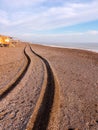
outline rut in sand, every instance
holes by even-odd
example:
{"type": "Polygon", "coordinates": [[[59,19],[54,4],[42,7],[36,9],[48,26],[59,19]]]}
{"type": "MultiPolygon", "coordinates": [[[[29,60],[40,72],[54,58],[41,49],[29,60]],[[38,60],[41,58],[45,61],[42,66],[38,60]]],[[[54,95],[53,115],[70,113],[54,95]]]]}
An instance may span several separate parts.
{"type": "MultiPolygon", "coordinates": [[[[52,110],[55,105],[54,106],[54,102],[56,105],[59,105],[55,103],[55,96],[56,98],[55,94],[57,94],[58,97],[58,94],[54,91],[56,91],[56,87],[57,81],[55,81],[56,79],[54,76],[54,74],[50,65],[48,61],[44,58],[33,51],[31,47],[30,48],[33,53],[34,54],[40,58],[45,65],[46,69],[47,77],[46,81],[47,80],[45,88],[45,91],[42,98],[42,102],[39,104],[39,108],[37,112],[36,117],[34,121],[32,121],[32,118],[30,123],[27,124],[29,124],[26,130],[47,130],[48,128],[48,127],[51,117],[52,110]],[[33,125],[31,125],[31,122],[33,122],[33,125]]],[[[57,106],[56,107],[57,110],[57,106]]],[[[57,111],[56,109],[55,111],[57,111]]],[[[33,116],[32,117],[33,119],[33,116]]]]}
{"type": "Polygon", "coordinates": [[[5,90],[3,90],[0,94],[0,101],[8,95],[6,94],[9,94],[12,89],[14,89],[17,84],[19,84],[19,83],[22,79],[26,73],[29,67],[31,61],[30,58],[26,52],[26,46],[24,49],[24,54],[26,62],[25,60],[26,64],[26,66],[24,66],[23,70],[19,72],[19,74],[14,78],[13,79],[5,88],[5,90]]]}

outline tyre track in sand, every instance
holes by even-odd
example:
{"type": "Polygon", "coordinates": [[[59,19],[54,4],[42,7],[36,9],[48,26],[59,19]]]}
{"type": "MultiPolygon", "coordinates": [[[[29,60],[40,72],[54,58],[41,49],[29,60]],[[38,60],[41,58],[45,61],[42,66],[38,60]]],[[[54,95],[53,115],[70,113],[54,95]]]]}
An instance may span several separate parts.
{"type": "Polygon", "coordinates": [[[7,96],[10,92],[12,90],[16,87],[14,86],[18,86],[16,85],[19,84],[19,83],[22,79],[26,73],[29,67],[31,60],[27,53],[26,52],[26,46],[24,49],[25,63],[25,65],[23,67],[18,73],[15,77],[15,78],[12,79],[7,86],[6,86],[1,90],[0,91],[0,101],[7,96]]]}
{"type": "Polygon", "coordinates": [[[30,46],[31,51],[43,61],[45,68],[45,74],[43,83],[41,92],[38,100],[36,104],[36,106],[33,113],[30,118],[28,123],[27,126],[26,130],[48,130],[46,129],[53,130],[57,130],[59,129],[58,124],[58,119],[57,119],[59,115],[59,83],[58,83],[56,75],[55,75],[53,70],[51,66],[47,60],[33,51],[31,47],[30,46]]]}
{"type": "Polygon", "coordinates": [[[29,56],[31,60],[29,67],[26,73],[22,79],[12,91],[4,98],[3,99],[0,103],[0,130],[6,130],[6,129],[10,130],[14,129],[21,130],[25,130],[30,117],[33,112],[37,101],[39,97],[43,82],[44,76],[44,72],[45,72],[44,68],[44,64],[43,63],[38,57],[33,54],[32,53],[28,45],[26,48],[26,52],[29,56]]]}

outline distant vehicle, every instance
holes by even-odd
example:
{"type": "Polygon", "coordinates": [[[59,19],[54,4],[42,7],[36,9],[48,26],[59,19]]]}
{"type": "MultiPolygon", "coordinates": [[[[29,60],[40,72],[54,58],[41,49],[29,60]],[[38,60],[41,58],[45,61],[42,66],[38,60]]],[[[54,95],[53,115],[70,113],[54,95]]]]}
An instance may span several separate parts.
{"type": "Polygon", "coordinates": [[[12,41],[12,37],[0,35],[0,47],[6,47],[11,46],[15,47],[15,45],[10,41],[12,41]]]}

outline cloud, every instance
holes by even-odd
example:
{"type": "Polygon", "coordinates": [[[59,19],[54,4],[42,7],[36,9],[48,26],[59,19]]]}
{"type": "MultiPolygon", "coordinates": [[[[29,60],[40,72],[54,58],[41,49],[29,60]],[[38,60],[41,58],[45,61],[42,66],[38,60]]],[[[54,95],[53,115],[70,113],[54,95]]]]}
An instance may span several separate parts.
{"type": "Polygon", "coordinates": [[[98,31],[96,30],[91,30],[86,33],[93,35],[98,35],[98,31]]]}
{"type": "MultiPolygon", "coordinates": [[[[58,28],[65,27],[81,23],[90,22],[88,21],[98,20],[98,0],[94,0],[86,2],[82,2],[79,0],[70,0],[66,2],[64,1],[66,0],[55,0],[55,2],[51,0],[50,1],[46,0],[1,0],[3,5],[5,5],[5,8],[2,8],[0,11],[0,26],[3,26],[1,32],[12,32],[12,34],[17,34],[17,36],[22,36],[23,38],[25,34],[28,33],[29,35],[25,37],[32,39],[31,38],[37,39],[37,38],[42,41],[49,39],[49,40],[53,42],[55,38],[56,42],[57,41],[56,39],[57,37],[58,41],[65,41],[63,40],[69,41],[71,37],[76,41],[75,36],[77,39],[78,42],[80,37],[81,40],[84,36],[84,33],[80,32],[76,33],[75,32],[66,34],[52,35],[54,34],[48,35],[40,35],[40,38],[36,33],[32,35],[32,33],[36,32],[37,31],[44,31],[51,30],[58,28]],[[56,4],[56,5],[53,3],[63,3],[61,4],[56,4]],[[48,5],[49,1],[51,3],[50,6],[48,5]],[[10,9],[11,8],[14,10],[9,11],[10,9]],[[44,6],[44,3],[46,3],[46,6],[44,6]],[[50,40],[50,38],[53,38],[53,41],[52,39],[50,40]],[[74,39],[73,37],[74,35],[74,39]]],[[[86,31],[85,36],[86,38],[83,39],[89,39],[88,35],[89,36],[93,36],[93,41],[97,40],[96,36],[98,33],[96,30],[86,31]],[[94,39],[95,36],[95,40],[94,39]]]]}
{"type": "Polygon", "coordinates": [[[2,4],[8,7],[13,8],[21,8],[30,6],[34,5],[33,6],[37,4],[41,3],[45,0],[1,0],[2,4]]]}
{"type": "MultiPolygon", "coordinates": [[[[21,24],[28,27],[28,29],[30,28],[38,30],[43,29],[47,29],[58,28],[60,27],[73,25],[79,23],[85,22],[98,19],[98,1],[92,1],[94,2],[84,3],[65,3],[63,6],[57,7],[44,8],[46,9],[37,13],[33,13],[33,10],[29,11],[22,11],[12,12],[10,15],[9,13],[7,14],[9,18],[6,20],[9,21],[9,25],[15,25],[19,24],[21,27],[21,24]]],[[[32,5],[32,3],[38,3],[44,1],[42,0],[26,0],[24,1],[22,0],[18,2],[17,0],[4,0],[7,5],[14,6],[19,6],[32,5]]]]}
{"type": "Polygon", "coordinates": [[[6,11],[0,10],[0,24],[4,25],[8,25],[8,20],[6,11]]]}
{"type": "Polygon", "coordinates": [[[84,4],[85,3],[73,3],[65,4],[64,6],[60,7],[53,7],[46,11],[46,13],[42,14],[41,15],[42,19],[46,19],[46,23],[45,21],[44,26],[43,28],[45,29],[48,28],[48,29],[52,28],[56,28],[61,27],[68,26],[76,24],[85,22],[98,19],[98,7],[97,9],[98,5],[98,1],[96,2],[92,2],[84,4]]]}
{"type": "Polygon", "coordinates": [[[39,43],[54,44],[58,44],[58,45],[66,43],[97,43],[98,41],[98,31],[96,30],[89,30],[91,31],[81,32],[68,32],[60,34],[38,34],[40,35],[33,33],[26,33],[22,34],[20,38],[22,38],[23,41],[25,37],[26,38],[28,42],[29,41],[32,41],[33,43],[35,42],[39,43]],[[96,32],[96,34],[92,33],[90,32],[96,32]]]}
{"type": "MultiPolygon", "coordinates": [[[[98,1],[91,1],[93,2],[85,3],[65,3],[65,4],[61,6],[45,8],[45,9],[41,11],[39,8],[37,13],[33,12],[33,9],[31,12],[27,11],[28,12],[23,11],[15,12],[11,14],[11,18],[8,19],[9,23],[9,26],[14,26],[18,25],[22,28],[24,28],[24,27],[29,30],[42,30],[53,29],[67,26],[74,25],[80,23],[86,22],[98,19],[98,1]]],[[[33,0],[29,0],[31,1],[33,0]]]]}

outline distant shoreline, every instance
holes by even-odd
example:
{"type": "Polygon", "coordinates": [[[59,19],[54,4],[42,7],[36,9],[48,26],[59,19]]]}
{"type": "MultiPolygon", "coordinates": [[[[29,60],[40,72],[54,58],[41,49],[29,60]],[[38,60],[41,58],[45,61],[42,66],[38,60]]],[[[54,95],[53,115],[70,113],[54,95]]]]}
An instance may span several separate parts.
{"type": "Polygon", "coordinates": [[[65,48],[74,49],[85,50],[98,53],[98,49],[91,49],[89,46],[88,48],[84,47],[85,48],[81,47],[72,47],[68,46],[70,47],[66,46],[67,47],[60,45],[62,46],[56,45],[51,45],[43,44],[39,44],[41,45],[49,47],[52,47],[63,48],[61,49],[65,48]]]}

